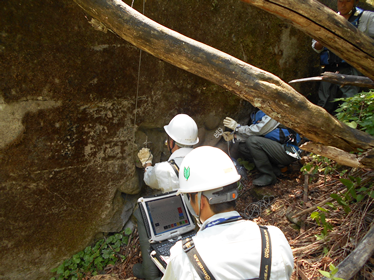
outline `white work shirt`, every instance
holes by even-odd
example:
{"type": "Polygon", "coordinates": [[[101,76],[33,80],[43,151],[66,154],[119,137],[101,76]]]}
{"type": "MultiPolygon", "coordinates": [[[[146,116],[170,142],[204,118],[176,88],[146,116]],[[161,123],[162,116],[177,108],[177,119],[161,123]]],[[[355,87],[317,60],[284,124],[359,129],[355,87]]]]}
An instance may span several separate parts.
{"type": "MultiPolygon", "coordinates": [[[[158,163],[153,166],[146,167],[144,177],[144,182],[150,187],[154,189],[159,189],[163,192],[167,192],[179,189],[179,179],[169,162],[165,161],[165,162],[158,163]]],[[[187,154],[193,150],[192,148],[180,148],[173,153],[168,160],[174,159],[175,163],[180,166],[184,158],[187,154]]]]}
{"type": "MultiPolygon", "coordinates": [[[[261,234],[258,225],[251,221],[245,220],[241,220],[230,223],[215,225],[199,231],[193,239],[197,250],[205,263],[216,280],[229,280],[259,278],[262,247],[261,234]]],[[[270,279],[276,280],[290,279],[293,269],[294,262],[292,252],[287,240],[281,230],[273,226],[267,226],[271,237],[272,259],[270,279]]],[[[171,249],[171,257],[162,280],[181,279],[185,280],[194,279],[200,279],[189,259],[187,255],[182,248],[182,241],[178,241],[171,249]]],[[[237,211],[232,211],[214,215],[203,223],[202,228],[210,222],[222,218],[234,217],[239,215],[237,211]]]]}

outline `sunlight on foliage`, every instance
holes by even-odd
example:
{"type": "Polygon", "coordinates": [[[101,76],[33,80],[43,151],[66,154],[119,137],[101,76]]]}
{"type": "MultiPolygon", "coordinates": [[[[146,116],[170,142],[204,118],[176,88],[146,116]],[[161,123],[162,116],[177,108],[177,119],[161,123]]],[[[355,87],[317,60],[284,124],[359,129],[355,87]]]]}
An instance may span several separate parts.
{"type": "Polygon", "coordinates": [[[340,106],[336,111],[337,112],[336,117],[341,121],[345,123],[349,126],[353,128],[361,130],[366,132],[373,136],[374,136],[374,90],[370,90],[369,92],[363,92],[352,97],[335,99],[335,101],[341,101],[343,102],[340,106]]]}
{"type": "Polygon", "coordinates": [[[100,239],[93,247],[89,246],[76,254],[70,259],[66,260],[58,267],[50,272],[54,272],[58,275],[49,280],[59,280],[66,279],[77,280],[81,279],[87,275],[96,275],[103,270],[108,265],[114,265],[118,260],[122,261],[126,260],[126,256],[120,254],[121,246],[127,244],[129,236],[132,232],[131,228],[126,228],[123,232],[114,234],[106,238],[100,239]]]}
{"type": "Polygon", "coordinates": [[[344,279],[336,277],[333,276],[338,272],[338,268],[336,267],[332,264],[330,264],[329,269],[330,267],[330,272],[319,270],[319,271],[323,276],[333,280],[344,280],[344,279]]]}

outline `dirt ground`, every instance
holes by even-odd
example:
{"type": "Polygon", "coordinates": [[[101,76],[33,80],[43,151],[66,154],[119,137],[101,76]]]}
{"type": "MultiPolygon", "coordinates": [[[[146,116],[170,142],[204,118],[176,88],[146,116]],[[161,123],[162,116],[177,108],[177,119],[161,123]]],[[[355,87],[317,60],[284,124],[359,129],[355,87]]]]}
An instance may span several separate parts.
{"type": "MultiPolygon", "coordinates": [[[[330,194],[343,191],[347,188],[339,181],[339,176],[319,174],[306,179],[300,171],[301,164],[296,163],[282,173],[275,185],[261,188],[254,187],[250,181],[259,175],[255,171],[248,174],[248,180],[242,182],[237,203],[237,209],[243,216],[251,219],[259,224],[277,226],[282,230],[288,240],[293,251],[295,267],[291,279],[313,280],[323,278],[318,270],[330,271],[329,266],[334,263],[335,267],[346,258],[355,248],[359,242],[373,224],[374,216],[373,198],[367,198],[358,203],[350,204],[351,211],[347,214],[337,202],[330,198],[330,194]],[[332,225],[326,238],[317,238],[321,233],[323,228],[316,223],[310,216],[314,205],[318,205],[326,209],[326,221],[332,225]],[[308,209],[306,214],[301,215],[304,209],[308,209]]],[[[107,274],[90,278],[95,280],[104,279],[110,280],[121,279],[135,280],[132,271],[132,266],[136,263],[141,262],[141,256],[136,229],[132,234],[129,244],[123,247],[122,254],[128,255],[127,260],[105,270],[107,274]]],[[[353,279],[374,280],[374,256],[372,256],[356,275],[353,279]]],[[[368,181],[372,189],[374,180],[374,172],[366,170],[350,170],[353,176],[358,176],[368,181]]]]}

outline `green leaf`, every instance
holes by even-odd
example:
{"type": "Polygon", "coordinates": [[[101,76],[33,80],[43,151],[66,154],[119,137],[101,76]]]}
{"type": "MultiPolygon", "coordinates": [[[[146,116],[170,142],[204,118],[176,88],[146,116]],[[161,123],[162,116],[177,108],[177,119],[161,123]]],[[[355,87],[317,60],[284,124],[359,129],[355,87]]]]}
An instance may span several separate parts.
{"type": "Polygon", "coordinates": [[[108,244],[112,242],[113,242],[114,238],[113,234],[111,237],[110,235],[110,237],[106,239],[106,244],[108,244]]]}
{"type": "Polygon", "coordinates": [[[77,254],[73,256],[73,262],[76,263],[80,263],[81,259],[79,255],[77,254]]]}
{"type": "Polygon", "coordinates": [[[128,228],[125,229],[125,234],[128,235],[130,235],[132,233],[132,229],[128,228]]]}
{"type": "Polygon", "coordinates": [[[346,214],[349,214],[347,213],[351,212],[351,208],[348,206],[343,206],[343,208],[346,214]]]}
{"type": "Polygon", "coordinates": [[[57,272],[57,274],[63,274],[64,272],[65,265],[63,264],[62,264],[58,267],[57,272]]]}
{"type": "Polygon", "coordinates": [[[314,219],[318,218],[319,217],[319,213],[317,212],[312,212],[311,214],[311,218],[314,219]]]}
{"type": "Polygon", "coordinates": [[[326,277],[331,278],[331,277],[330,273],[325,271],[319,270],[319,271],[322,275],[326,277]]]}
{"type": "Polygon", "coordinates": [[[100,264],[103,260],[103,258],[101,257],[99,257],[95,259],[94,263],[96,264],[100,264]]]}
{"type": "Polygon", "coordinates": [[[354,184],[351,180],[342,178],[338,180],[340,180],[347,188],[352,188],[354,184]]]}
{"type": "Polygon", "coordinates": [[[322,240],[326,237],[323,233],[319,235],[315,235],[316,239],[318,240],[322,240]]]}
{"type": "Polygon", "coordinates": [[[355,121],[350,122],[346,123],[349,127],[356,129],[358,125],[357,124],[355,121]]]}
{"type": "Polygon", "coordinates": [[[321,211],[326,212],[330,212],[326,209],[318,206],[316,207],[321,211]]]}
{"type": "Polygon", "coordinates": [[[362,201],[365,197],[365,195],[360,194],[356,196],[358,197],[356,198],[357,202],[358,202],[362,201]]]}
{"type": "Polygon", "coordinates": [[[331,275],[335,275],[337,273],[338,269],[337,267],[336,267],[332,264],[331,263],[329,267],[330,269],[330,273],[331,275]]]}

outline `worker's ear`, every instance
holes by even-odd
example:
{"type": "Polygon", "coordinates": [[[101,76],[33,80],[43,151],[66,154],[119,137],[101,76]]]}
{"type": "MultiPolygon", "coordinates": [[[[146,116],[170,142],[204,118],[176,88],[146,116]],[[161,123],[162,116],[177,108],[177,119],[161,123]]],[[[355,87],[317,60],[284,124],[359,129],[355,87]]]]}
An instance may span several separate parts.
{"type": "Polygon", "coordinates": [[[204,207],[210,207],[209,204],[208,200],[203,194],[201,197],[200,208],[201,211],[204,207]]]}

